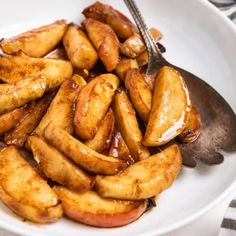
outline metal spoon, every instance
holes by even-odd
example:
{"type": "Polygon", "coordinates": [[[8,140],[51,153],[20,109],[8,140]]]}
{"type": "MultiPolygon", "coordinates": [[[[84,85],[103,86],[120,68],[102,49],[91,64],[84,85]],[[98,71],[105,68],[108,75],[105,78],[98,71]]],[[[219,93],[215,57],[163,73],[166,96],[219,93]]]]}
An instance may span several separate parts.
{"type": "Polygon", "coordinates": [[[228,152],[232,152],[236,151],[236,116],[231,108],[220,94],[213,88],[201,79],[187,71],[168,62],[164,59],[150,34],[141,14],[134,0],[124,0],[145,42],[148,51],[149,59],[148,67],[146,72],[148,76],[155,76],[160,67],[164,66],[164,65],[173,67],[181,73],[187,85],[192,102],[197,108],[200,113],[202,122],[202,129],[201,134],[197,140],[192,143],[184,144],[179,144],[182,152],[183,160],[184,164],[192,167],[196,166],[196,158],[207,164],[218,164],[224,161],[224,157],[221,151],[228,152]]]}

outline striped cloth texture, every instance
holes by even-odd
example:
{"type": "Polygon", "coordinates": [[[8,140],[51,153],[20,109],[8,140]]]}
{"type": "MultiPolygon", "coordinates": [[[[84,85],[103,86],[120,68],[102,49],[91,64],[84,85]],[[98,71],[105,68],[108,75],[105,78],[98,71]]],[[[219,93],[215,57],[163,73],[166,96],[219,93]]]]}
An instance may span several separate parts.
{"type": "MultiPolygon", "coordinates": [[[[227,209],[222,222],[220,231],[218,236],[236,236],[236,195],[233,200],[230,203],[228,208],[227,209]]],[[[210,2],[215,3],[213,2],[223,3],[232,2],[235,4],[230,7],[225,9],[223,8],[219,8],[224,14],[232,20],[235,24],[236,26],[236,0],[213,0],[210,2]]]]}
{"type": "Polygon", "coordinates": [[[228,208],[227,209],[225,214],[221,225],[221,229],[219,235],[217,236],[236,236],[236,195],[235,197],[230,203],[228,208]]]}
{"type": "MultiPolygon", "coordinates": [[[[230,203],[228,208],[227,209],[221,225],[221,229],[219,235],[217,236],[236,236],[236,195],[235,197],[230,203]]],[[[236,25],[236,7],[235,5],[225,11],[224,12],[236,25]]]]}

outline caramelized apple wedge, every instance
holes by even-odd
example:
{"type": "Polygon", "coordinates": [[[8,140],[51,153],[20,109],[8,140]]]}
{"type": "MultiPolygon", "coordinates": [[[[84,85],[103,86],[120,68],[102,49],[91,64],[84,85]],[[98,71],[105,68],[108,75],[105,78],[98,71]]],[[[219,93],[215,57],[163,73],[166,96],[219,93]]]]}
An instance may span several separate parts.
{"type": "Polygon", "coordinates": [[[193,106],[192,104],[191,109],[188,115],[186,125],[184,129],[180,135],[178,137],[181,142],[187,143],[192,142],[196,140],[200,134],[201,128],[201,120],[200,115],[195,106],[193,106]]]}
{"type": "Polygon", "coordinates": [[[153,27],[152,26],[149,30],[149,31],[153,38],[155,42],[160,41],[158,40],[162,39],[163,35],[157,28],[153,27]]]}
{"type": "Polygon", "coordinates": [[[76,166],[71,162],[62,154],[54,148],[45,142],[42,138],[35,136],[30,136],[27,140],[28,145],[33,153],[34,158],[45,175],[54,181],[76,191],[89,191],[92,186],[92,179],[83,171],[76,166]]]}
{"type": "MultiPolygon", "coordinates": [[[[141,37],[139,34],[135,34],[129,38],[125,40],[125,42],[120,45],[120,52],[125,56],[131,58],[135,58],[139,55],[146,50],[146,46],[141,37]]],[[[153,38],[155,42],[156,42],[161,39],[162,35],[160,31],[155,28],[151,28],[149,31],[153,38]]]]}
{"type": "Polygon", "coordinates": [[[0,46],[3,52],[7,54],[15,54],[21,51],[29,56],[36,57],[42,57],[52,50],[59,43],[67,29],[68,25],[65,20],[61,20],[53,22],[54,23],[37,28],[18,35],[9,39],[4,39],[0,42],[0,46]]]}
{"type": "Polygon", "coordinates": [[[84,143],[90,148],[100,153],[107,153],[111,143],[114,130],[115,119],[113,111],[110,108],[102,120],[102,121],[93,139],[89,140],[88,140],[84,143]]]}
{"type": "Polygon", "coordinates": [[[17,108],[12,111],[9,112],[2,115],[0,115],[0,136],[4,134],[16,126],[21,119],[23,118],[27,111],[27,106],[22,106],[24,107],[17,108]]]}
{"type": "Polygon", "coordinates": [[[115,130],[114,136],[109,150],[109,156],[111,156],[122,160],[129,164],[133,164],[135,161],[132,157],[128,148],[121,134],[118,130],[115,130]]]}
{"type": "Polygon", "coordinates": [[[25,219],[29,220],[34,222],[41,223],[53,222],[59,219],[62,215],[62,208],[55,193],[51,189],[48,185],[46,181],[41,178],[33,168],[24,159],[16,148],[12,146],[9,146],[0,151],[0,197],[5,204],[14,212],[25,219]]]}
{"type": "Polygon", "coordinates": [[[130,166],[123,172],[117,175],[113,176],[97,176],[95,186],[97,191],[102,197],[106,197],[118,199],[124,199],[133,200],[144,199],[152,197],[160,193],[171,185],[177,176],[180,170],[182,165],[182,161],[180,152],[179,147],[175,144],[165,149],[161,152],[154,155],[144,160],[138,162],[130,166]]]}
{"type": "Polygon", "coordinates": [[[73,69],[71,64],[69,61],[41,58],[34,58],[26,56],[0,56],[0,79],[7,83],[13,83],[24,79],[28,77],[36,77],[40,76],[44,77],[47,83],[47,90],[57,87],[66,79],[71,77],[73,69]]]}
{"type": "Polygon", "coordinates": [[[45,129],[44,136],[48,142],[65,155],[84,169],[92,173],[102,174],[107,175],[113,175],[124,169],[128,165],[122,161],[118,159],[100,154],[97,152],[91,149],[87,146],[60,128],[54,126],[51,121],[45,129]]]}
{"type": "Polygon", "coordinates": [[[172,139],[180,134],[184,129],[186,125],[187,117],[190,110],[190,101],[188,91],[183,79],[179,73],[174,68],[165,66],[161,68],[156,79],[153,97],[153,101],[145,134],[143,142],[144,146],[157,146],[162,145],[166,143],[172,139]]]}
{"type": "Polygon", "coordinates": [[[41,119],[47,110],[48,107],[50,103],[54,96],[54,93],[51,93],[47,94],[36,102],[32,102],[28,107],[27,113],[21,121],[17,124],[15,128],[5,135],[4,140],[7,145],[11,145],[24,146],[25,142],[30,134],[32,133],[39,123],[41,119]]]}
{"type": "Polygon", "coordinates": [[[101,60],[105,66],[107,71],[109,72],[115,69],[118,63],[119,59],[119,41],[116,35],[110,26],[107,25],[93,19],[88,18],[83,21],[83,24],[90,39],[91,40],[98,51],[99,56],[101,60]]]}
{"type": "Polygon", "coordinates": [[[125,39],[131,37],[133,34],[138,32],[138,31],[135,25],[124,15],[120,12],[109,5],[98,2],[97,2],[93,4],[84,9],[82,13],[84,14],[86,18],[92,18],[107,24],[111,26],[111,27],[120,38],[125,39]]]}
{"type": "Polygon", "coordinates": [[[130,59],[124,58],[120,60],[115,70],[116,73],[121,81],[124,81],[125,79],[126,74],[128,70],[132,68],[137,68],[138,70],[138,65],[135,59],[130,59]]]}
{"type": "Polygon", "coordinates": [[[37,78],[31,77],[33,78],[27,78],[23,80],[17,82],[13,84],[0,84],[0,114],[8,112],[13,110],[27,103],[32,100],[42,97],[45,91],[47,86],[46,81],[44,77],[35,77],[37,78]]]}
{"type": "Polygon", "coordinates": [[[73,120],[74,114],[73,105],[77,96],[79,90],[86,84],[85,80],[81,77],[75,74],[72,78],[64,81],[56,95],[50,105],[46,113],[43,117],[35,131],[38,135],[42,136],[45,128],[49,123],[50,121],[54,121],[53,122],[56,126],[61,128],[70,134],[74,133],[73,132],[73,120]]]}
{"type": "Polygon", "coordinates": [[[57,48],[50,52],[46,55],[45,54],[44,58],[49,59],[65,60],[68,60],[68,57],[64,48],[62,45],[58,46],[57,48]]]}
{"type": "Polygon", "coordinates": [[[71,24],[68,29],[63,39],[63,43],[66,50],[68,56],[73,66],[82,69],[91,69],[96,63],[98,59],[98,56],[96,51],[84,32],[77,26],[73,24],[71,24]]]}
{"type": "Polygon", "coordinates": [[[141,131],[137,120],[135,111],[126,93],[123,89],[118,89],[120,90],[117,90],[113,100],[112,108],[114,112],[115,116],[116,124],[117,129],[119,130],[127,145],[131,154],[135,161],[141,160],[146,158],[150,156],[150,154],[148,150],[145,146],[142,145],[142,142],[143,136],[141,131]]]}
{"type": "Polygon", "coordinates": [[[82,90],[79,94],[77,101],[75,115],[74,119],[75,129],[76,134],[81,138],[86,140],[91,139],[94,137],[100,124],[102,119],[105,115],[112,101],[113,96],[115,92],[119,85],[119,79],[115,75],[111,74],[102,74],[89,82],[82,90]]]}
{"type": "Polygon", "coordinates": [[[62,203],[64,213],[67,217],[79,222],[85,224],[98,227],[104,227],[108,228],[121,226],[126,225],[138,219],[145,211],[147,207],[147,201],[145,200],[134,201],[122,200],[106,199],[101,197],[95,192],[91,191],[84,193],[80,193],[72,191],[61,186],[54,186],[53,189],[58,196],[62,203]]]}
{"type": "Polygon", "coordinates": [[[144,66],[148,64],[148,53],[146,49],[145,51],[144,51],[137,56],[136,59],[137,62],[139,67],[140,67],[144,66]]]}
{"type": "Polygon", "coordinates": [[[133,105],[136,110],[143,121],[147,122],[149,117],[149,113],[151,109],[152,99],[152,93],[148,85],[141,74],[138,69],[130,69],[127,73],[125,79],[125,87],[127,88],[133,105]]]}

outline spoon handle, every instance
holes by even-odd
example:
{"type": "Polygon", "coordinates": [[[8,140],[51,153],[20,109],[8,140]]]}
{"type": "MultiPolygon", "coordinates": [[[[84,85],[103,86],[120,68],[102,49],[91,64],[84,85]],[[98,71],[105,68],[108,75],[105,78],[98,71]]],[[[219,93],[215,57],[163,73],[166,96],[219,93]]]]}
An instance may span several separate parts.
{"type": "Polygon", "coordinates": [[[164,59],[161,54],[151,34],[150,33],[144,20],[134,0],[124,0],[124,1],[132,16],[136,24],[145,43],[147,48],[149,59],[148,67],[147,70],[146,74],[149,75],[155,75],[157,72],[164,59]]]}

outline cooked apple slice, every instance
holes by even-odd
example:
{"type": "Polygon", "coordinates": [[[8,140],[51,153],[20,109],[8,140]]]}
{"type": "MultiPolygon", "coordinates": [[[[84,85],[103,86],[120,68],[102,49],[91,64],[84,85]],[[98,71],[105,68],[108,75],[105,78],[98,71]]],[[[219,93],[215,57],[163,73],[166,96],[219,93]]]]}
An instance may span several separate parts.
{"type": "Polygon", "coordinates": [[[22,217],[23,219],[31,221],[36,223],[40,223],[41,224],[54,222],[58,220],[62,217],[63,212],[61,204],[58,205],[45,208],[39,209],[36,207],[24,204],[17,200],[13,197],[6,191],[0,186],[0,197],[6,206],[10,209],[16,214],[22,217]]]}
{"type": "Polygon", "coordinates": [[[155,42],[159,41],[163,36],[163,35],[157,28],[153,27],[152,26],[149,30],[149,31],[153,38],[155,42]]]}
{"type": "Polygon", "coordinates": [[[16,148],[12,146],[9,146],[0,151],[0,197],[5,204],[14,212],[25,219],[35,222],[42,223],[52,222],[58,220],[62,215],[62,209],[61,204],[58,203],[58,199],[55,193],[51,189],[48,185],[46,181],[41,178],[37,173],[24,159],[16,148]]]}
{"type": "Polygon", "coordinates": [[[63,39],[63,43],[66,50],[68,56],[73,66],[83,69],[91,69],[96,63],[98,59],[98,56],[96,51],[84,32],[77,26],[73,24],[71,24],[68,29],[63,39]]]}
{"type": "Polygon", "coordinates": [[[131,58],[135,58],[146,49],[145,45],[140,35],[138,34],[134,34],[129,38],[124,41],[125,42],[120,45],[120,50],[121,54],[127,57],[131,58]]]}
{"type": "Polygon", "coordinates": [[[16,36],[9,39],[4,39],[0,42],[0,46],[3,52],[7,54],[15,54],[19,52],[19,51],[23,51],[26,55],[34,57],[42,57],[52,50],[59,43],[67,29],[68,25],[65,20],[59,20],[51,24],[43,26],[21,34],[16,36]]]}
{"type": "MultiPolygon", "coordinates": [[[[135,34],[129,38],[125,40],[125,42],[120,45],[120,50],[123,55],[130,58],[135,58],[140,54],[146,50],[146,46],[141,37],[139,34],[135,34]]],[[[151,28],[149,31],[153,38],[155,42],[156,42],[161,39],[162,35],[160,31],[155,28],[151,28]]]]}
{"type": "Polygon", "coordinates": [[[29,147],[28,150],[24,149],[25,148],[20,148],[16,147],[22,156],[26,162],[28,162],[33,169],[37,172],[39,176],[43,178],[45,180],[50,181],[47,176],[43,173],[38,164],[34,159],[32,152],[31,152],[29,147]]]}
{"type": "Polygon", "coordinates": [[[21,119],[23,118],[26,113],[27,109],[27,106],[22,106],[24,107],[17,108],[12,111],[9,112],[2,115],[0,115],[0,135],[2,135],[4,134],[16,126],[21,119]]]}
{"type": "Polygon", "coordinates": [[[148,64],[148,53],[146,49],[145,51],[141,53],[136,57],[136,61],[137,61],[139,67],[141,67],[148,64]]]}
{"type": "Polygon", "coordinates": [[[194,107],[192,104],[191,109],[188,115],[186,125],[184,129],[180,135],[178,137],[181,142],[187,143],[192,142],[196,140],[200,134],[201,128],[201,120],[200,115],[198,111],[195,106],[194,107]]]}
{"type": "Polygon", "coordinates": [[[152,93],[148,85],[141,74],[140,73],[138,69],[130,69],[127,73],[125,79],[125,86],[128,90],[132,103],[134,107],[142,119],[146,122],[147,122],[149,117],[149,113],[151,109],[152,99],[152,93]]]}
{"type": "Polygon", "coordinates": [[[100,197],[95,191],[91,191],[84,193],[80,193],[72,191],[64,187],[60,186],[54,186],[53,189],[58,196],[62,203],[64,213],[67,217],[79,222],[85,224],[98,227],[104,227],[108,228],[121,226],[126,225],[136,220],[146,211],[147,207],[147,200],[131,201],[125,200],[121,200],[107,199],[100,197]]]}
{"type": "Polygon", "coordinates": [[[86,141],[85,144],[90,148],[100,153],[107,153],[111,143],[114,130],[115,119],[113,111],[110,108],[107,113],[104,117],[93,139],[86,141]]]}
{"type": "Polygon", "coordinates": [[[113,176],[97,176],[96,181],[95,187],[99,194],[103,197],[109,197],[117,199],[124,199],[133,200],[144,199],[152,197],[160,193],[171,185],[177,176],[180,170],[182,165],[182,161],[180,152],[179,147],[175,144],[165,149],[161,152],[154,155],[144,160],[138,162],[130,166],[123,172],[117,175],[113,176]]]}
{"type": "Polygon", "coordinates": [[[116,68],[115,71],[119,78],[123,81],[125,80],[125,77],[128,70],[132,68],[137,68],[138,70],[138,65],[135,59],[130,59],[124,58],[122,59],[121,59],[116,68]]]}
{"type": "Polygon", "coordinates": [[[183,79],[179,73],[174,68],[165,66],[161,68],[156,79],[153,97],[153,101],[145,134],[143,144],[147,146],[157,146],[162,145],[168,142],[172,139],[180,134],[184,129],[186,125],[187,117],[190,110],[190,101],[188,91],[183,79]]]}
{"type": "Polygon", "coordinates": [[[92,139],[95,135],[99,126],[109,107],[112,101],[113,96],[115,92],[119,85],[119,79],[115,75],[111,74],[102,74],[89,82],[82,90],[79,94],[77,101],[74,121],[75,127],[75,131],[78,136],[85,140],[92,139]]]}
{"type": "Polygon", "coordinates": [[[35,78],[28,78],[17,82],[13,84],[0,84],[0,114],[8,112],[14,110],[14,109],[23,105],[32,100],[42,97],[46,89],[46,81],[44,77],[37,77],[35,78]]]}
{"type": "Polygon", "coordinates": [[[49,93],[35,103],[30,104],[27,113],[23,119],[17,124],[15,128],[5,135],[4,140],[7,145],[12,145],[23,146],[27,138],[33,131],[37,126],[45,113],[51,101],[54,96],[54,93],[49,93]]]}
{"type": "Polygon", "coordinates": [[[117,10],[113,8],[109,5],[98,2],[97,2],[93,4],[84,9],[82,13],[84,14],[86,18],[92,18],[107,24],[110,25],[115,32],[120,38],[125,39],[131,37],[133,34],[138,32],[137,28],[136,27],[127,17],[117,10]]]}
{"type": "Polygon", "coordinates": [[[58,46],[57,48],[50,52],[46,55],[45,54],[44,58],[49,59],[55,59],[64,60],[68,60],[68,57],[65,50],[63,46],[59,45],[61,46],[58,46]]]}
{"type": "Polygon", "coordinates": [[[89,191],[92,186],[92,179],[83,171],[76,166],[71,162],[62,154],[54,148],[45,142],[42,138],[35,136],[30,136],[27,140],[28,145],[33,153],[34,158],[39,165],[44,174],[51,179],[67,187],[76,191],[89,191]]]}
{"type": "Polygon", "coordinates": [[[40,76],[45,77],[47,84],[47,90],[57,87],[66,79],[71,77],[73,69],[71,64],[69,61],[41,58],[33,58],[25,56],[0,56],[0,79],[7,83],[13,83],[24,79],[28,77],[36,77],[40,76]]]}
{"type": "Polygon", "coordinates": [[[123,160],[127,163],[129,164],[133,164],[135,162],[131,155],[127,146],[121,134],[118,130],[115,130],[115,132],[110,148],[109,152],[109,156],[112,156],[119,159],[123,160]]]}
{"type": "Polygon", "coordinates": [[[150,154],[148,150],[145,146],[142,145],[142,142],[143,136],[141,131],[137,120],[135,111],[126,93],[123,89],[118,89],[115,94],[112,107],[115,115],[116,126],[118,130],[119,130],[127,145],[131,154],[131,155],[135,160],[136,161],[144,159],[150,156],[150,154]]]}
{"type": "Polygon", "coordinates": [[[128,165],[122,161],[118,159],[100,154],[87,146],[60,128],[54,126],[51,121],[45,129],[44,136],[48,142],[73,161],[79,165],[84,169],[92,173],[102,174],[107,175],[111,175],[115,174],[124,169],[128,165]]]}
{"type": "Polygon", "coordinates": [[[45,128],[49,123],[50,121],[54,121],[53,122],[56,126],[61,128],[70,134],[74,133],[73,132],[73,122],[74,112],[73,105],[76,98],[79,90],[86,84],[85,80],[81,77],[75,74],[72,78],[64,81],[56,95],[50,105],[46,113],[43,117],[35,131],[38,135],[42,136],[45,128]]]}
{"type": "Polygon", "coordinates": [[[71,79],[75,82],[75,86],[77,86],[80,93],[80,89],[81,91],[82,89],[87,83],[83,76],[78,74],[74,74],[71,79]]]}
{"type": "Polygon", "coordinates": [[[106,35],[100,46],[98,50],[98,52],[100,59],[104,64],[108,72],[110,72],[114,70],[116,68],[119,61],[119,46],[117,43],[117,38],[113,35],[107,34],[109,35],[106,35]]]}
{"type": "Polygon", "coordinates": [[[107,25],[93,19],[88,18],[83,21],[83,24],[89,37],[98,51],[99,56],[101,60],[105,66],[108,72],[109,72],[115,69],[118,63],[119,59],[119,41],[116,35],[110,26],[107,25]]]}

